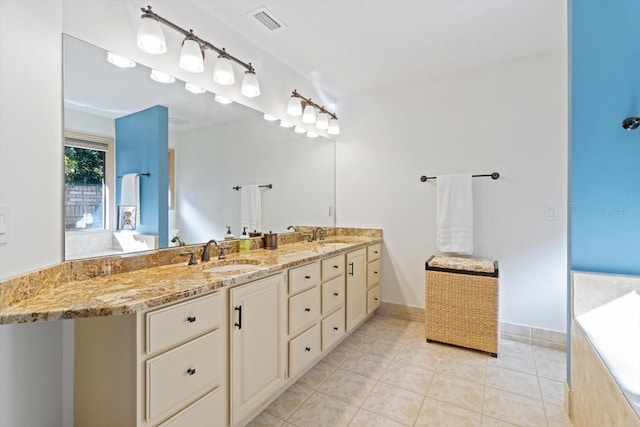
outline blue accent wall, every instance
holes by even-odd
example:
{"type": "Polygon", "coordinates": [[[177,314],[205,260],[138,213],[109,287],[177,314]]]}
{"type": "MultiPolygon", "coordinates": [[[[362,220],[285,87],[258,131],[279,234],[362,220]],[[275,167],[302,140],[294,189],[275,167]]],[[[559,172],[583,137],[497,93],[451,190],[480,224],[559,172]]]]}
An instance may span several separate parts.
{"type": "MultiPolygon", "coordinates": [[[[142,234],[154,234],[159,236],[159,247],[168,247],[168,108],[158,105],[147,109],[115,120],[116,168],[116,175],[120,176],[130,173],[151,173],[149,177],[140,177],[140,223],[136,230],[142,234]]],[[[116,185],[116,203],[120,204],[120,188],[121,180],[118,178],[116,185]]]]}
{"type": "Polygon", "coordinates": [[[572,0],[569,5],[570,29],[570,253],[571,269],[576,270],[626,274],[640,274],[640,128],[633,131],[624,130],[620,123],[628,116],[640,116],[640,0],[572,0]]]}

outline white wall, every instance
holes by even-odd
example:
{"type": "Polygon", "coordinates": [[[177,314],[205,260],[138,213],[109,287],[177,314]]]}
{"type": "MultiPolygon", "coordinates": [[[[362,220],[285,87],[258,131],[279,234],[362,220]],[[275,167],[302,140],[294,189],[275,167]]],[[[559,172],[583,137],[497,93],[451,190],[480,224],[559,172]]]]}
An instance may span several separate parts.
{"type": "MultiPolygon", "coordinates": [[[[39,1],[23,2],[2,0],[0,4],[0,121],[0,204],[10,205],[11,213],[9,242],[0,246],[0,278],[8,277],[62,261],[62,199],[61,56],[61,4],[57,1],[39,1]]],[[[61,426],[63,417],[63,401],[69,398],[68,380],[63,379],[63,357],[62,342],[64,329],[62,321],[29,325],[0,326],[0,427],[61,426]]]]}
{"type": "Polygon", "coordinates": [[[296,134],[290,129],[284,129],[274,122],[267,122],[260,116],[193,131],[176,134],[176,157],[179,171],[176,176],[177,198],[177,226],[180,236],[188,243],[205,242],[212,238],[223,238],[227,224],[237,238],[240,234],[240,193],[231,187],[252,184],[273,184],[273,189],[261,189],[262,219],[262,231],[285,232],[287,226],[299,224],[334,226],[334,215],[329,216],[329,206],[334,206],[334,142],[323,138],[310,139],[304,135],[296,134]]]}
{"type": "Polygon", "coordinates": [[[424,308],[424,260],[437,253],[435,233],[435,182],[420,183],[419,177],[451,173],[501,173],[501,179],[475,178],[473,182],[475,218],[475,256],[499,260],[500,271],[500,321],[562,331],[566,323],[566,260],[567,88],[566,50],[450,75],[428,81],[399,85],[341,99],[342,134],[337,142],[337,219],[339,225],[382,227],[385,247],[383,262],[382,301],[424,308]],[[553,206],[559,213],[558,221],[544,221],[545,205],[553,206]]]}

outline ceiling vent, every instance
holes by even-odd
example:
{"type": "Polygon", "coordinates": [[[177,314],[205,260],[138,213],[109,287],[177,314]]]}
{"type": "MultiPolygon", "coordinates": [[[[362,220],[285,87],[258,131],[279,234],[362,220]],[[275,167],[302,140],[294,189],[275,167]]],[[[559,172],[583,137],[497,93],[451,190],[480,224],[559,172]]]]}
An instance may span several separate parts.
{"type": "Polygon", "coordinates": [[[279,31],[285,29],[286,25],[267,9],[265,7],[261,7],[248,13],[248,14],[254,18],[270,31],[279,31]]]}

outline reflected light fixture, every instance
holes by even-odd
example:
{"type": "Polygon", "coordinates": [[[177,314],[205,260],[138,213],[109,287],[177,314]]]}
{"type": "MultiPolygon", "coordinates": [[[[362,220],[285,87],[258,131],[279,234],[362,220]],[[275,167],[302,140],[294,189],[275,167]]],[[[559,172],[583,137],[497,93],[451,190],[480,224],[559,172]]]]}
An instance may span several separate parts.
{"type": "Polygon", "coordinates": [[[266,121],[270,121],[270,122],[278,120],[277,117],[274,116],[266,113],[264,113],[264,116],[263,116],[266,121]]]}
{"type": "Polygon", "coordinates": [[[200,45],[194,35],[192,30],[190,30],[191,35],[186,37],[183,42],[179,60],[179,67],[189,72],[199,73],[204,71],[204,54],[200,45]]]}
{"type": "Polygon", "coordinates": [[[214,67],[213,80],[217,83],[223,85],[233,85],[235,81],[233,62],[246,69],[242,83],[241,92],[245,97],[255,97],[260,95],[260,88],[254,68],[250,62],[246,63],[231,55],[223,48],[219,48],[194,34],[193,30],[188,31],[155,13],[150,6],[146,8],[141,8],[142,14],[140,25],[138,32],[137,46],[146,53],[159,54],[166,52],[167,48],[163,32],[159,24],[161,23],[179,33],[185,37],[180,54],[179,66],[188,71],[198,73],[204,71],[204,56],[206,50],[212,50],[218,54],[218,59],[214,67]]]}
{"type": "Polygon", "coordinates": [[[316,138],[320,135],[318,133],[312,130],[311,130],[307,132],[306,136],[309,138],[316,138]]]}
{"type": "Polygon", "coordinates": [[[326,130],[329,135],[336,135],[340,134],[340,129],[337,115],[336,114],[315,103],[309,98],[304,97],[294,90],[289,100],[287,107],[287,114],[294,117],[302,115],[302,122],[310,124],[316,123],[316,129],[321,130],[326,130]],[[316,114],[316,109],[318,113],[316,114]]]}
{"type": "Polygon", "coordinates": [[[294,126],[295,125],[291,123],[283,120],[280,121],[280,126],[284,128],[290,128],[294,126]]]}
{"type": "Polygon", "coordinates": [[[230,99],[221,95],[217,94],[216,94],[214,98],[215,101],[221,104],[225,105],[233,103],[234,102],[230,99]]]}
{"type": "Polygon", "coordinates": [[[196,94],[202,94],[206,92],[207,91],[203,88],[194,84],[188,83],[189,82],[185,83],[185,89],[190,92],[196,94]]]}
{"type": "Polygon", "coordinates": [[[136,66],[136,62],[133,61],[129,59],[113,53],[112,52],[108,52],[107,57],[107,61],[112,64],[120,68],[131,68],[136,66]]]}
{"type": "Polygon", "coordinates": [[[152,69],[150,76],[154,81],[161,83],[167,84],[175,82],[175,78],[174,77],[154,69],[152,69]]]}
{"type": "Polygon", "coordinates": [[[296,133],[307,133],[307,129],[304,128],[300,126],[295,126],[294,131],[296,133]]]}

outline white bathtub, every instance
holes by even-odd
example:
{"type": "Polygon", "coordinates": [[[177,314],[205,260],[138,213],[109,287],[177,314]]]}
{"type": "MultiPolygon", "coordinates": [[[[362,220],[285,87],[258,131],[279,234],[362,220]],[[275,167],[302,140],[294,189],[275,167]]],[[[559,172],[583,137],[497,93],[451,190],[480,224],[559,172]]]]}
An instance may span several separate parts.
{"type": "Polygon", "coordinates": [[[592,310],[580,315],[575,318],[584,331],[587,337],[636,413],[640,418],[640,295],[636,291],[632,291],[592,310]]]}

